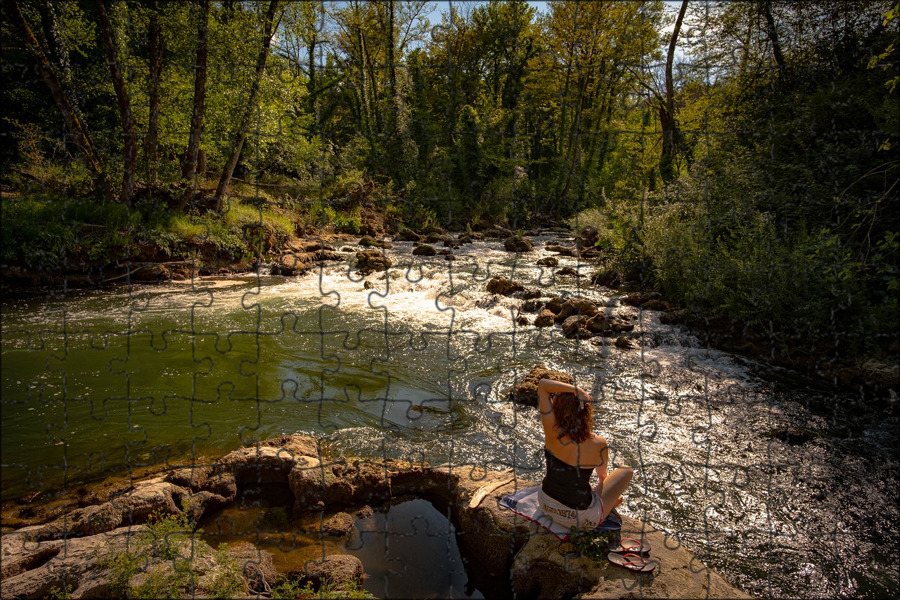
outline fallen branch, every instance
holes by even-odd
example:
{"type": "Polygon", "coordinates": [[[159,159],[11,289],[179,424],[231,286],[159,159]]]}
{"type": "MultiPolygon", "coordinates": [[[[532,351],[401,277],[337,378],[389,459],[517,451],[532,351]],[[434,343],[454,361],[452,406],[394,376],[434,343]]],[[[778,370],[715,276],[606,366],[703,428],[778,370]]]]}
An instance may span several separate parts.
{"type": "Polygon", "coordinates": [[[511,482],[515,479],[515,475],[514,470],[511,468],[500,474],[505,476],[498,480],[479,488],[469,502],[469,508],[476,508],[488,494],[501,487],[511,482]]]}

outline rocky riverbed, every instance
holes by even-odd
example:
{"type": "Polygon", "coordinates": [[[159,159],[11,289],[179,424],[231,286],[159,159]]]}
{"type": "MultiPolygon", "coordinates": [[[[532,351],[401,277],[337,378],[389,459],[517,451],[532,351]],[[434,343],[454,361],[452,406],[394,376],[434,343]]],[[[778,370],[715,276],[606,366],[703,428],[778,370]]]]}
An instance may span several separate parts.
{"type": "MultiPolygon", "coordinates": [[[[236,565],[235,596],[267,594],[279,577],[271,553],[246,542],[213,552],[199,543],[195,532],[169,532],[174,542],[146,541],[161,513],[194,524],[228,507],[245,505],[253,499],[266,498],[271,506],[281,503],[296,512],[320,517],[322,536],[348,536],[355,520],[350,513],[363,514],[400,497],[428,500],[453,523],[465,562],[509,583],[516,597],[551,597],[618,598],[638,593],[643,597],[678,598],[750,598],[706,566],[677,540],[624,514],[622,536],[640,538],[650,545],[658,566],[652,575],[637,575],[607,562],[584,557],[572,543],[562,542],[536,524],[498,506],[500,497],[536,482],[512,478],[508,474],[469,467],[453,468],[393,460],[379,461],[331,455],[315,438],[295,434],[271,439],[235,451],[208,464],[176,468],[139,480],[101,502],[70,510],[55,520],[4,531],[2,538],[2,597],[7,598],[40,598],[68,586],[72,598],[113,596],[121,583],[120,556],[134,556],[140,559],[125,583],[135,588],[162,577],[173,565],[191,565],[194,595],[214,596],[236,565]]],[[[298,562],[294,571],[280,574],[315,587],[327,579],[333,590],[356,589],[367,568],[355,556],[324,552],[322,559],[298,562]]]]}

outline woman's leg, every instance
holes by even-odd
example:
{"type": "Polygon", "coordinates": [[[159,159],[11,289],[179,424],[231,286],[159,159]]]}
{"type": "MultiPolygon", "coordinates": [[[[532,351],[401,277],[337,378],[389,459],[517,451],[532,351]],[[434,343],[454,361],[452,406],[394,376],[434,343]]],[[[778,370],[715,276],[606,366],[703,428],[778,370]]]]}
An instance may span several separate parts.
{"type": "Polygon", "coordinates": [[[631,481],[633,476],[633,469],[629,467],[623,467],[615,470],[606,477],[595,489],[598,489],[603,508],[601,523],[606,519],[609,514],[621,501],[621,497],[627,487],[631,481]]]}

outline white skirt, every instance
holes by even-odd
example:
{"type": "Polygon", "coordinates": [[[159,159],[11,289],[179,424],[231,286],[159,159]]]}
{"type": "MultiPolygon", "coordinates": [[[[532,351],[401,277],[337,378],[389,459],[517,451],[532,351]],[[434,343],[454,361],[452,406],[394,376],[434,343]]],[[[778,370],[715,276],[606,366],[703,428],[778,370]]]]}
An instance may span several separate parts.
{"type": "Polygon", "coordinates": [[[589,507],[581,510],[574,509],[549,496],[540,489],[539,494],[539,501],[542,512],[547,516],[551,518],[554,523],[567,529],[592,529],[598,526],[602,520],[603,512],[602,502],[596,492],[592,489],[592,501],[589,507]]]}

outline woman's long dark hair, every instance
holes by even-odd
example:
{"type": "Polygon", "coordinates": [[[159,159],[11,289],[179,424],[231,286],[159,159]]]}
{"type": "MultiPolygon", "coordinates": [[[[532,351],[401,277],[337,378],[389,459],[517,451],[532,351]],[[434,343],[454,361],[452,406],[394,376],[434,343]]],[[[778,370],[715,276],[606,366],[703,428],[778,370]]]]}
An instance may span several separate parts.
{"type": "Polygon", "coordinates": [[[591,437],[591,429],[593,410],[591,403],[580,402],[573,393],[560,393],[551,396],[553,411],[557,424],[558,434],[560,440],[567,435],[575,444],[580,444],[591,437]]]}

